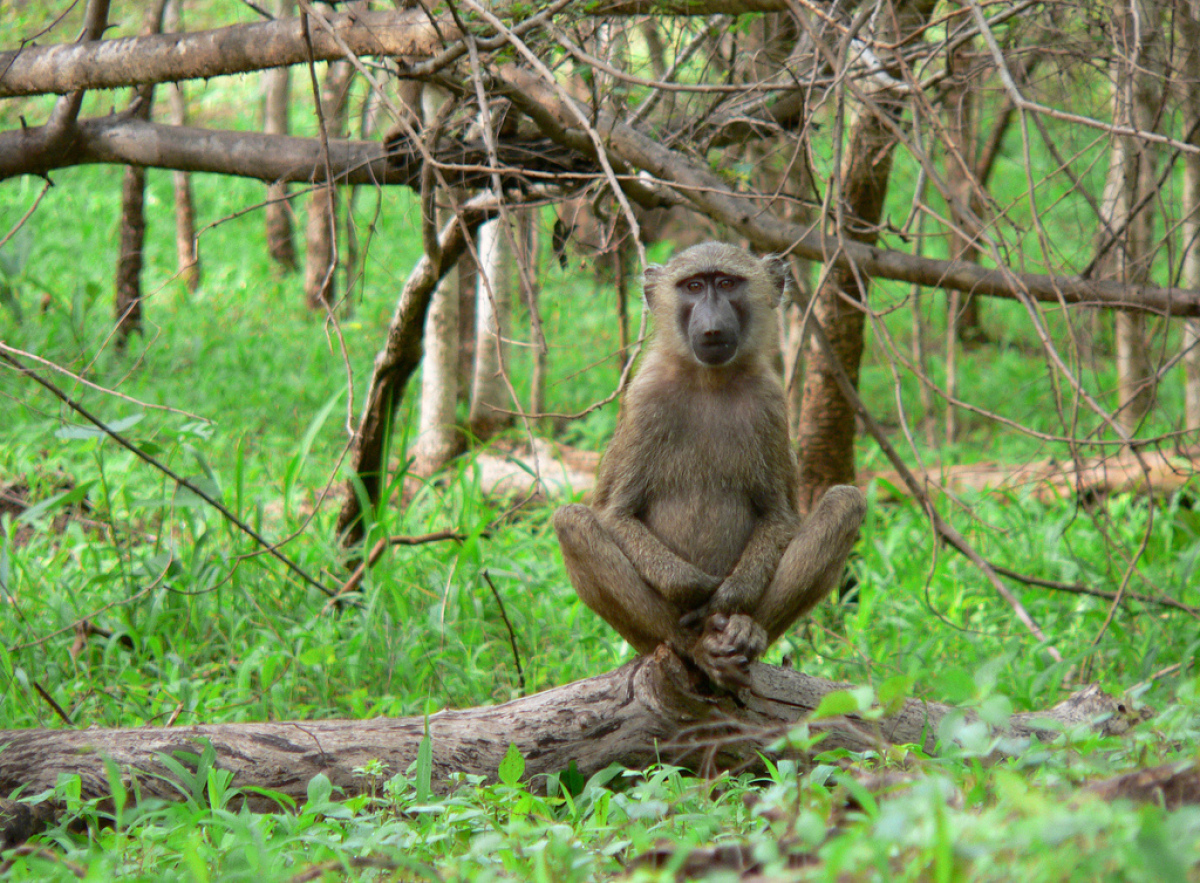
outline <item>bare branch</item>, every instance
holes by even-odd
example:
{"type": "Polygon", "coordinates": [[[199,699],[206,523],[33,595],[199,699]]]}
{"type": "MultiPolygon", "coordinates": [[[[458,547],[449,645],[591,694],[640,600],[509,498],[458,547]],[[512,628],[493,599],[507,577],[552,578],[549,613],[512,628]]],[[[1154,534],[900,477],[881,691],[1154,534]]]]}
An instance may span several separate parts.
{"type": "MultiPolygon", "coordinates": [[[[758,247],[821,262],[851,265],[864,275],[977,294],[1015,299],[1025,296],[1054,304],[1083,304],[1149,312],[1176,317],[1200,316],[1200,291],[1132,285],[1088,280],[1073,276],[1017,273],[1006,268],[989,269],[970,262],[931,259],[845,240],[829,241],[820,231],[786,221],[769,211],[765,202],[732,190],[714,173],[602,111],[596,114],[598,131],[604,133],[607,150],[630,166],[647,171],[705,214],[731,227],[758,247]]],[[[587,111],[577,108],[570,109],[535,76],[515,66],[506,66],[497,86],[533,117],[548,116],[558,128],[545,130],[552,139],[563,132],[578,136],[578,115],[587,111]]]]}
{"type": "MultiPolygon", "coordinates": [[[[180,34],[165,34],[29,48],[0,53],[0,98],[7,97],[180,81],[306,63],[309,59],[300,17],[180,34]]],[[[442,48],[438,32],[422,9],[400,11],[345,13],[328,17],[340,41],[360,55],[425,57],[442,48]]],[[[344,50],[332,33],[315,28],[312,34],[313,60],[325,61],[344,58],[344,50]]],[[[447,24],[441,23],[442,32],[445,37],[447,24]]]]}

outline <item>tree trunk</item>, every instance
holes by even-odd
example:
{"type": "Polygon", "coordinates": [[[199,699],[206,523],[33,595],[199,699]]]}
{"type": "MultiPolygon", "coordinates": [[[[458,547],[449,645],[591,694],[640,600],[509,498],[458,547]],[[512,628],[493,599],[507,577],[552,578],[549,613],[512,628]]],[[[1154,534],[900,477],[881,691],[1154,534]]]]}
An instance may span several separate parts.
{"type": "Polygon", "coordinates": [[[545,394],[548,348],[542,324],[540,310],[540,242],[538,224],[538,212],[536,208],[520,209],[518,226],[519,234],[517,241],[518,250],[517,263],[519,284],[521,296],[529,315],[531,360],[528,412],[535,415],[540,414],[545,410],[545,394]]]}
{"type": "MultiPolygon", "coordinates": [[[[310,310],[321,310],[332,306],[336,300],[335,278],[339,261],[337,251],[338,209],[337,183],[323,183],[316,186],[311,195],[306,226],[305,301],[310,310]]],[[[332,62],[327,69],[320,96],[320,116],[329,139],[345,137],[347,96],[354,69],[347,61],[332,62]]]]}
{"type": "MultiPolygon", "coordinates": [[[[1131,286],[1146,285],[1150,279],[1150,263],[1153,256],[1153,192],[1156,187],[1153,152],[1135,136],[1113,136],[1102,207],[1101,255],[1096,266],[1101,275],[1131,286]]],[[[1151,70],[1158,69],[1157,54],[1163,10],[1158,0],[1114,0],[1112,17],[1117,64],[1113,97],[1113,124],[1148,131],[1156,128],[1156,111],[1162,96],[1151,70]]],[[[1155,402],[1156,381],[1146,342],[1145,317],[1139,314],[1119,312],[1114,316],[1118,397],[1117,422],[1128,436],[1134,436],[1155,402]]]]}
{"type": "MultiPolygon", "coordinates": [[[[946,178],[950,190],[948,202],[951,221],[951,258],[977,262],[979,253],[971,233],[975,229],[974,218],[978,216],[980,201],[975,191],[973,129],[973,93],[962,69],[965,44],[948,53],[946,60],[949,87],[946,94],[944,114],[947,133],[946,158],[946,178]]],[[[950,290],[947,295],[946,382],[947,394],[952,399],[958,398],[958,345],[982,335],[977,298],[968,293],[950,290]]],[[[959,432],[957,408],[949,402],[946,409],[945,440],[949,445],[957,441],[959,432]]]]}
{"type": "MultiPolygon", "coordinates": [[[[270,256],[284,272],[291,273],[298,269],[292,222],[292,207],[288,197],[289,186],[285,181],[268,184],[264,213],[268,250],[270,256]]],[[[264,96],[264,133],[288,135],[290,131],[291,69],[286,65],[266,71],[262,76],[264,96]]],[[[293,17],[295,9],[295,0],[276,0],[275,11],[277,21],[293,17]]]]}
{"type": "MultiPolygon", "coordinates": [[[[175,235],[178,271],[189,291],[194,292],[198,289],[201,278],[201,270],[196,233],[195,214],[190,175],[185,172],[175,172],[173,176],[176,231],[175,235]]],[[[183,83],[173,83],[168,88],[170,119],[172,125],[187,126],[187,103],[183,83]]],[[[164,15],[164,31],[171,33],[183,33],[182,0],[168,0],[164,15]]]]}
{"type": "Polygon", "coordinates": [[[475,369],[476,337],[475,331],[477,306],[476,297],[479,282],[476,261],[470,250],[465,250],[459,259],[457,266],[459,309],[459,351],[457,388],[459,403],[469,407],[471,385],[475,369]]]}
{"type": "MultiPolygon", "coordinates": [[[[811,713],[826,694],[851,687],[774,666],[752,665],[752,686],[737,698],[709,693],[665,646],[610,672],[499,705],[400,719],[298,721],[104,729],[0,731],[0,795],[21,787],[27,795],[54,788],[60,774],[80,775],[84,800],[111,794],[106,764],[112,761],[120,772],[132,798],[178,801],[180,782],[160,758],[173,756],[193,771],[206,742],[216,751],[215,766],[233,772],[232,788],[243,790],[245,803],[255,811],[278,811],[277,801],[245,790],[261,787],[304,802],[310,779],[323,773],[346,797],[366,792],[373,783],[361,768],[380,760],[388,774],[409,770],[428,726],[432,750],[432,788],[441,793],[452,788],[451,774],[481,775],[492,781],[510,745],[515,745],[525,761],[525,779],[543,790],[548,777],[574,766],[585,779],[615,763],[638,770],[657,762],[683,765],[710,775],[721,769],[762,768],[762,758],[779,756],[770,748],[788,728],[811,713]],[[138,788],[131,787],[133,772],[138,772],[138,788]]],[[[938,724],[953,708],[911,698],[893,715],[874,723],[852,715],[811,724],[812,731],[827,733],[820,750],[877,750],[884,743],[916,743],[931,753],[937,746],[938,724]]],[[[1117,734],[1130,726],[1115,700],[1093,686],[1079,692],[1050,710],[1012,715],[1007,733],[1014,739],[1028,740],[1048,732],[1030,725],[1040,719],[1075,726],[1111,714],[1097,729],[1117,734]]]]}
{"type": "Polygon", "coordinates": [[[440,280],[431,302],[425,324],[418,434],[413,450],[415,473],[422,476],[432,475],[463,450],[465,440],[457,425],[456,412],[458,397],[459,339],[459,303],[458,274],[454,267],[440,280]]]}
{"type": "Polygon", "coordinates": [[[478,250],[480,264],[476,302],[476,353],[470,412],[468,422],[472,435],[484,442],[513,422],[514,404],[505,374],[507,370],[513,287],[512,271],[513,255],[511,238],[514,232],[511,216],[502,216],[484,225],[479,231],[478,250]]]}
{"type": "MultiPolygon", "coordinates": [[[[1175,13],[1183,58],[1183,73],[1184,107],[1187,112],[1183,122],[1191,143],[1200,146],[1200,13],[1187,3],[1178,2],[1175,13]]],[[[1181,232],[1183,243],[1183,262],[1180,284],[1191,287],[1200,287],[1200,154],[1188,153],[1183,156],[1184,167],[1181,232]]],[[[1184,428],[1190,430],[1200,429],[1200,319],[1184,319],[1181,342],[1185,375],[1185,397],[1184,428]]]]}
{"type": "MultiPolygon", "coordinates": [[[[115,308],[116,330],[114,341],[117,351],[124,351],[132,334],[142,332],[141,274],[143,266],[143,251],[146,227],[144,212],[145,168],[129,165],[125,170],[122,186],[122,205],[118,259],[115,286],[115,308]]],[[[150,120],[153,89],[153,85],[137,87],[134,94],[134,115],[143,120],[150,120]]],[[[166,0],[157,0],[147,12],[142,29],[144,35],[154,34],[161,31],[166,0]]]]}

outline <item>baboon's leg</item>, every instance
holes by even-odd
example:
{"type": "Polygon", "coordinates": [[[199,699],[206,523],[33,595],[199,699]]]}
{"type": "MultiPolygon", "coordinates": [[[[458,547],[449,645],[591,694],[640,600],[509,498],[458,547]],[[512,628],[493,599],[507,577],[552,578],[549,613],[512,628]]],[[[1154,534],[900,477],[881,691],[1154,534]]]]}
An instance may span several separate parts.
{"type": "Polygon", "coordinates": [[[754,619],[767,631],[768,643],[773,643],[801,616],[813,608],[838,582],[846,560],[858,536],[858,531],[866,511],[865,499],[859,490],[853,486],[839,485],[830,488],[805,520],[783,555],[775,575],[754,614],[754,619]]]}
{"type": "Polygon", "coordinates": [[[682,612],[646,584],[590,508],[579,503],[558,508],[554,517],[554,525],[570,580],[581,600],[614,628],[641,654],[650,654],[660,643],[669,642],[678,652],[683,652],[678,622],[682,612]]]}

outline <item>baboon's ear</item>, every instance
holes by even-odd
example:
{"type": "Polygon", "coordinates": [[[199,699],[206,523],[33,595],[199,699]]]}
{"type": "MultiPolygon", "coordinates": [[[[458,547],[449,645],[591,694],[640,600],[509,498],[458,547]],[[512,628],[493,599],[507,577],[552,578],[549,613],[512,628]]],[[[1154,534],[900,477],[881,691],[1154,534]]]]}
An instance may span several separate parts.
{"type": "Polygon", "coordinates": [[[653,294],[653,290],[661,278],[664,268],[662,265],[652,264],[646,266],[643,275],[643,295],[646,305],[652,308],[654,307],[653,294]]]}
{"type": "Polygon", "coordinates": [[[775,304],[781,304],[790,298],[793,282],[791,272],[790,262],[786,256],[774,254],[770,254],[763,257],[763,265],[767,272],[775,291],[775,304]]]}

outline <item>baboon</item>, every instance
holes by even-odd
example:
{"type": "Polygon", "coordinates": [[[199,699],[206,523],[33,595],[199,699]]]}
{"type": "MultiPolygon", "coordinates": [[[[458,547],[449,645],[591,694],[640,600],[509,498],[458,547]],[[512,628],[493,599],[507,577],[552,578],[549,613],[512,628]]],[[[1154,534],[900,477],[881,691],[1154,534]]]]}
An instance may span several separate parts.
{"type": "Polygon", "coordinates": [[[580,598],[643,655],[665,642],[725,690],[748,686],[750,663],[836,585],[865,513],[864,497],[854,486],[831,487],[805,520],[797,510],[797,466],[788,435],[784,394],[774,363],[778,338],[777,309],[790,280],[785,260],[776,256],[756,257],[736,246],[711,241],[686,250],[664,265],[645,268],[645,301],[654,314],[655,335],[623,397],[616,430],[602,460],[591,506],[565,505],[555,513],[554,524],[569,576],[580,598]]]}

